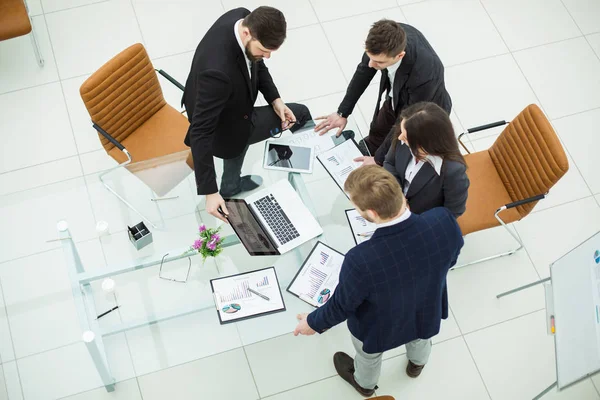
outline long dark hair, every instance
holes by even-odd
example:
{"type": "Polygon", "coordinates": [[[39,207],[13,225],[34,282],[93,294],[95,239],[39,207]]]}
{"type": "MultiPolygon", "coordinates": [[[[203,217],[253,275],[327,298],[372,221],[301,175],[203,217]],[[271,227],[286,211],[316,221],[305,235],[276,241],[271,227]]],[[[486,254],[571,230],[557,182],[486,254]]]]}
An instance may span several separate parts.
{"type": "Polygon", "coordinates": [[[445,160],[450,160],[466,164],[462,155],[459,149],[458,144],[451,121],[446,111],[434,103],[430,102],[419,102],[408,107],[403,110],[393,128],[393,142],[392,149],[396,147],[401,130],[400,124],[404,119],[404,124],[407,135],[408,144],[413,155],[419,154],[419,149],[421,149],[430,155],[438,156],[445,160]]]}

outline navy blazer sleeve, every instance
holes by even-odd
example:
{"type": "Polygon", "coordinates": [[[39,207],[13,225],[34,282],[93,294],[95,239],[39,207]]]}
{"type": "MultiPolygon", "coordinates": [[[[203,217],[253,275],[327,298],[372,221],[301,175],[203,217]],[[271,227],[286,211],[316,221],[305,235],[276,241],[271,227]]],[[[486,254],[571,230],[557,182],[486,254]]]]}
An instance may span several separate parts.
{"type": "Polygon", "coordinates": [[[220,116],[231,93],[231,85],[229,79],[223,72],[216,70],[207,70],[198,75],[196,85],[197,90],[196,101],[191,119],[190,134],[190,142],[197,184],[197,191],[199,195],[212,194],[218,192],[212,149],[214,134],[220,116]]]}
{"type": "Polygon", "coordinates": [[[263,60],[261,60],[256,63],[257,70],[258,84],[258,89],[263,95],[268,104],[271,104],[275,100],[280,97],[279,93],[275,85],[268,69],[263,60]]]}
{"type": "Polygon", "coordinates": [[[450,162],[444,172],[445,176],[442,182],[442,189],[444,196],[444,207],[446,208],[457,218],[465,212],[470,182],[466,173],[466,166],[458,162],[450,162]]]}
{"type": "Polygon", "coordinates": [[[333,295],[326,304],[309,314],[307,321],[310,327],[318,333],[322,333],[328,329],[346,320],[349,315],[353,314],[366,298],[368,294],[368,286],[366,274],[360,272],[350,254],[347,254],[340,271],[339,283],[333,295]]]}
{"type": "Polygon", "coordinates": [[[351,80],[347,89],[346,94],[339,107],[337,111],[348,117],[352,112],[356,104],[370,83],[377,72],[375,69],[368,66],[370,60],[366,53],[364,53],[361,61],[358,65],[356,70],[351,80]]]}

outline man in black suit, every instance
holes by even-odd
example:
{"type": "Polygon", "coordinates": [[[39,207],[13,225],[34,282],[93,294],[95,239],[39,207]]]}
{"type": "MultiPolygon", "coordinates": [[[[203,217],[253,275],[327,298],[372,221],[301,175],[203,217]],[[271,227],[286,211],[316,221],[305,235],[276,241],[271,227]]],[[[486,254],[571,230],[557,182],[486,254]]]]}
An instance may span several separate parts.
{"type": "Polygon", "coordinates": [[[316,130],[323,134],[334,128],[339,128],[338,136],[347,124],[347,119],[378,70],[382,72],[377,103],[369,133],[363,142],[370,154],[376,156],[360,158],[367,164],[375,163],[382,165],[390,144],[389,133],[397,118],[405,107],[423,101],[434,102],[450,114],[452,103],[450,97],[445,88],[443,64],[423,34],[412,26],[384,19],[373,24],[365,42],[365,52],[349,85],[345,96],[336,113],[318,118],[325,120],[318,124],[316,130]],[[380,109],[381,97],[385,92],[385,100],[380,109]]]}
{"type": "Polygon", "coordinates": [[[206,195],[206,209],[210,214],[227,222],[219,212],[219,208],[227,214],[223,197],[228,197],[257,188],[262,182],[261,177],[250,175],[241,177],[241,169],[248,146],[276,135],[287,128],[296,131],[312,118],[307,108],[299,104],[284,104],[263,60],[280,47],[286,36],[286,22],[282,13],[273,7],[260,7],[251,12],[244,8],[234,9],[221,16],[207,32],[197,48],[186,84],[182,101],[187,111],[190,126],[184,142],[191,147],[198,195],[206,195]],[[224,159],[220,193],[217,186],[213,156],[224,159]],[[263,107],[254,107],[259,90],[270,105],[263,107]]]}

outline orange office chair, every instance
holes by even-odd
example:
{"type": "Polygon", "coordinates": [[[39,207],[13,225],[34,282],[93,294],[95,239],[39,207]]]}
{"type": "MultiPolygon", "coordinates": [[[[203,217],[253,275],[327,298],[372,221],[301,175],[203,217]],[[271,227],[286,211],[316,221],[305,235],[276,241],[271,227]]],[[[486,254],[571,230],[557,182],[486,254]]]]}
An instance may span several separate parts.
{"type": "MultiPolygon", "coordinates": [[[[163,156],[183,154],[191,173],[193,166],[191,152],[183,142],[189,126],[187,118],[165,102],[157,76],[146,51],[142,44],[137,43],[124,50],[105,64],[85,81],[80,88],[80,94],[91,118],[93,127],[98,131],[101,142],[107,154],[120,164],[100,174],[100,179],[106,188],[141,217],[156,227],[150,220],[143,215],[105,182],[103,177],[116,169],[125,167],[133,161],[138,166],[163,156]]],[[[162,70],[155,70],[183,91],[184,86],[162,70]]]]}
{"type": "Polygon", "coordinates": [[[29,15],[27,6],[24,0],[0,0],[0,41],[6,40],[30,34],[36,58],[41,68],[44,64],[44,60],[41,54],[36,35],[29,15]]]}
{"type": "Polygon", "coordinates": [[[460,135],[458,140],[468,153],[465,157],[470,184],[465,212],[457,221],[464,235],[502,225],[518,243],[518,247],[510,251],[481,259],[454,268],[458,268],[512,254],[523,247],[521,240],[508,229],[507,224],[521,220],[530,213],[539,200],[544,199],[548,192],[568,170],[569,166],[565,152],[557,136],[550,123],[538,106],[531,104],[512,120],[489,149],[471,154],[461,141],[463,135],[507,124],[505,120],[471,129],[460,135]]]}

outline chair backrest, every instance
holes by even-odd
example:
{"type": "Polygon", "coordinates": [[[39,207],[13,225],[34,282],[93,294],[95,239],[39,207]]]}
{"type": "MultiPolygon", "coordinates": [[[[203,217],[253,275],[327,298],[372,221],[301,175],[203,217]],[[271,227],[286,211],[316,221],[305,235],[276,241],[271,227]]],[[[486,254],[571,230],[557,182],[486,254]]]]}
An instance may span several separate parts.
{"type": "Polygon", "coordinates": [[[31,32],[32,29],[31,24],[24,1],[25,0],[0,0],[0,41],[9,39],[25,35],[31,32]]]}
{"type": "MultiPolygon", "coordinates": [[[[531,104],[524,109],[504,130],[488,151],[498,173],[512,201],[522,200],[537,195],[546,193],[568,170],[569,166],[565,152],[551,124],[537,105],[531,104]]],[[[531,211],[536,203],[529,203],[515,208],[523,219],[531,211]]]]}
{"type": "MultiPolygon", "coordinates": [[[[137,43],[124,50],[105,64],[85,81],[80,88],[80,94],[92,120],[120,143],[124,140],[166,104],[157,76],[146,51],[142,44],[137,43]]],[[[114,145],[103,136],[99,135],[102,144],[107,152],[113,149],[114,145]]]]}

